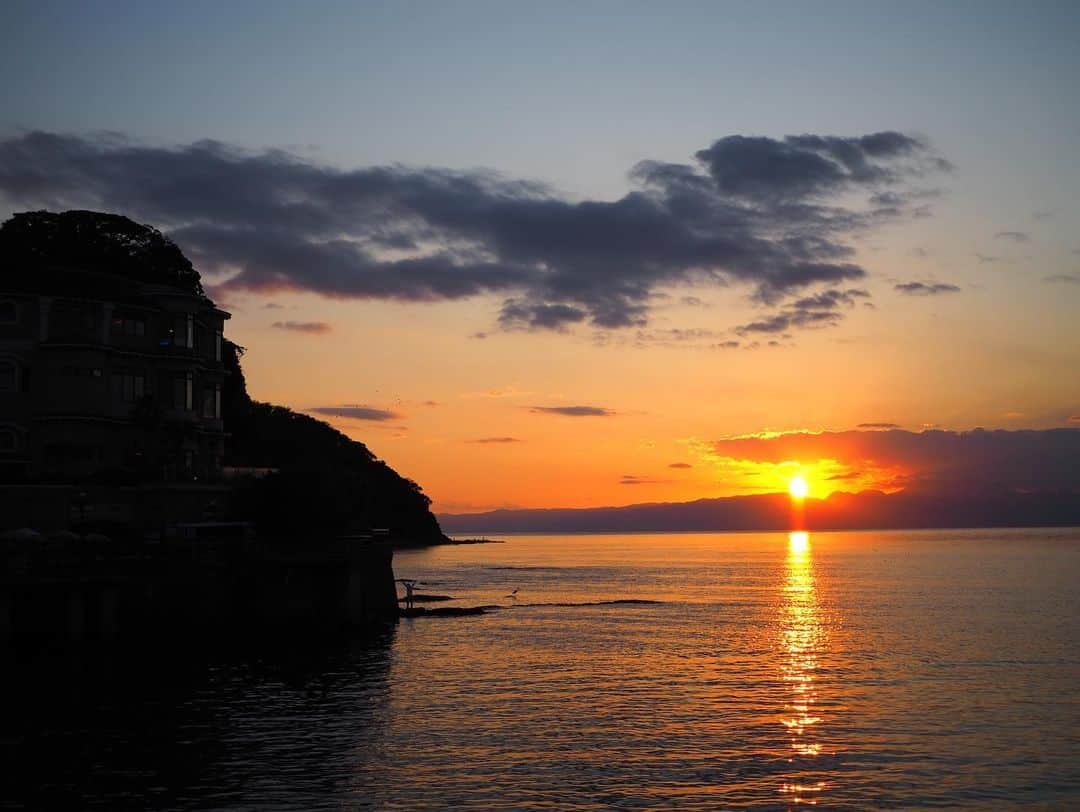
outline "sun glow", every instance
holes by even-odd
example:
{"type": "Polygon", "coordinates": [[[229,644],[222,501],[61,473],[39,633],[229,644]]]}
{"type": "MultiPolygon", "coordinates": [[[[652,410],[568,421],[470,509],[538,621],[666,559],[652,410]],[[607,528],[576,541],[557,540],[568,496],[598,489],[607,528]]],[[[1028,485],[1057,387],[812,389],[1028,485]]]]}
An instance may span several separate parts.
{"type": "Polygon", "coordinates": [[[792,497],[796,499],[803,499],[809,494],[809,485],[802,475],[797,474],[789,480],[789,490],[792,497]]]}
{"type": "Polygon", "coordinates": [[[796,531],[789,533],[789,548],[792,555],[796,556],[804,554],[808,551],[809,545],[809,534],[804,531],[796,531]]]}

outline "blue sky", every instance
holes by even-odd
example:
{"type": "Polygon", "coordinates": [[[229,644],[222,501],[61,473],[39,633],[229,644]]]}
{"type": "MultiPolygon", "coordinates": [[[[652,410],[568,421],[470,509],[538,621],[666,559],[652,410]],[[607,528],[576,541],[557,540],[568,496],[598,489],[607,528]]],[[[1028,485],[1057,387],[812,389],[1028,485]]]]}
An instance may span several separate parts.
{"type": "MultiPolygon", "coordinates": [[[[893,128],[924,133],[960,166],[1014,188],[1019,175],[1032,206],[1065,204],[1056,181],[1070,166],[1080,120],[1074,81],[1080,74],[1080,14],[1075,3],[386,3],[113,3],[5,3],[0,69],[18,81],[1,114],[5,126],[69,131],[113,129],[170,143],[211,137],[245,145],[315,149],[325,160],[348,165],[396,161],[457,167],[486,166],[555,183],[572,193],[608,196],[624,189],[626,167],[644,156],[679,160],[724,134],[851,133],[893,128]]],[[[975,193],[996,185],[973,182],[975,193]]]]}

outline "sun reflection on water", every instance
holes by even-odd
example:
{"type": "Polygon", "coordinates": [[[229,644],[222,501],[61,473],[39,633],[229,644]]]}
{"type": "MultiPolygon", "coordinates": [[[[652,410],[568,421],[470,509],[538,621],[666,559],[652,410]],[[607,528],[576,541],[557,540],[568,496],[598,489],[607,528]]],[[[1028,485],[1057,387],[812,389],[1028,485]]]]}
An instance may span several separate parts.
{"type": "MultiPolygon", "coordinates": [[[[789,736],[791,749],[801,761],[811,760],[823,753],[818,727],[823,720],[816,710],[819,700],[816,679],[820,653],[823,649],[825,638],[818,605],[810,539],[808,532],[789,533],[781,624],[782,647],[785,654],[781,667],[782,677],[788,691],[781,721],[789,736]]],[[[792,781],[783,785],[781,791],[791,803],[817,804],[815,796],[825,788],[825,782],[792,781]]]]}

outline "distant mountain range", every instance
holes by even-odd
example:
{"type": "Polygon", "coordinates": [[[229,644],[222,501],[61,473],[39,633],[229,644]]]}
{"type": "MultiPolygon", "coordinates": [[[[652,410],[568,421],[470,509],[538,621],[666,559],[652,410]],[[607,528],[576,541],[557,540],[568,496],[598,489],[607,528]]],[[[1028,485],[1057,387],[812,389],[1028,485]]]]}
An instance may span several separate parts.
{"type": "MultiPolygon", "coordinates": [[[[854,493],[837,492],[825,499],[805,499],[805,524],[808,529],[825,530],[890,529],[1031,526],[1080,526],[1080,492],[1020,492],[1012,491],[936,492],[922,490],[888,494],[877,491],[854,493]]],[[[695,500],[681,503],[651,503],[602,508],[497,510],[483,513],[438,515],[444,533],[558,532],[785,531],[792,528],[792,504],[789,496],[783,493],[695,500]]]]}

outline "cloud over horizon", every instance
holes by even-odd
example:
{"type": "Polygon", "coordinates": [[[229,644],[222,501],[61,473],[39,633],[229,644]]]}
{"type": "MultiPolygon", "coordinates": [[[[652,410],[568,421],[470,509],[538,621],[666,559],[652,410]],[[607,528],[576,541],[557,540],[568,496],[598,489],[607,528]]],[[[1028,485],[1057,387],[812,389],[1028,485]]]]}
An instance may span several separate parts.
{"type": "Polygon", "coordinates": [[[851,473],[873,480],[879,487],[947,491],[980,490],[1065,491],[1080,493],[1080,429],[1063,428],[1042,430],[909,431],[897,429],[784,434],[733,438],[704,443],[705,454],[711,459],[778,465],[793,462],[808,464],[833,460],[840,468],[831,478],[855,478],[851,473]]]}
{"type": "MultiPolygon", "coordinates": [[[[926,142],[894,131],[854,137],[797,135],[779,139],[730,135],[695,153],[693,164],[641,161],[629,173],[635,189],[617,200],[571,200],[546,185],[484,170],[465,171],[385,165],[346,170],[317,164],[281,150],[251,152],[213,140],[172,147],[148,146],[118,134],[83,136],[30,132],[0,140],[0,193],[11,205],[56,208],[102,207],[165,229],[223,293],[307,291],[333,298],[440,301],[495,294],[505,297],[497,322],[505,329],[560,330],[583,322],[606,330],[647,324],[658,288],[682,284],[741,285],[760,305],[779,306],[818,287],[831,288],[867,277],[867,270],[854,262],[850,239],[885,223],[919,215],[922,179],[951,168],[926,142]]],[[[843,316],[835,301],[830,309],[793,307],[754,323],[785,322],[785,329],[833,324],[843,316]]]]}

